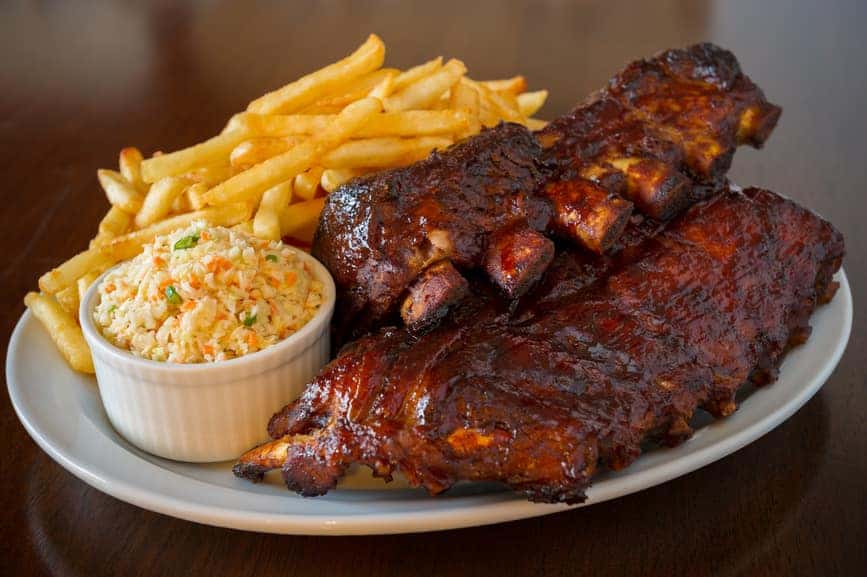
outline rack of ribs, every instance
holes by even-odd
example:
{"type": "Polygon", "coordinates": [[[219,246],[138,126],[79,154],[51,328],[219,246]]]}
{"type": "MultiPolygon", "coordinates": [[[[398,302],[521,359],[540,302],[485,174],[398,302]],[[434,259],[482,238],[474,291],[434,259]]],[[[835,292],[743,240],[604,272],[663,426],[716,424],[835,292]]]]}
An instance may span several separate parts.
{"type": "Polygon", "coordinates": [[[406,168],[378,173],[349,182],[328,197],[311,250],[332,272],[339,290],[334,335],[339,343],[398,318],[415,333],[432,326],[468,294],[467,273],[480,269],[508,301],[521,297],[539,280],[554,256],[554,237],[599,254],[614,246],[633,210],[664,221],[696,201],[697,183],[711,183],[724,178],[737,144],[763,145],[781,113],[741,71],[732,53],[703,43],[684,50],[672,50],[628,66],[611,80],[608,87],[534,135],[517,124],[502,124],[406,168]]]}
{"type": "Polygon", "coordinates": [[[593,475],[602,466],[617,470],[636,460],[645,441],[674,445],[691,436],[690,419],[698,407],[720,418],[735,410],[735,393],[744,383],[770,383],[787,349],[806,340],[812,310],[832,297],[837,285],[831,280],[844,255],[843,238],[829,223],[791,201],[765,190],[749,189],[743,192],[727,191],[700,202],[667,224],[648,219],[628,226],[614,254],[594,256],[584,250],[560,250],[542,282],[513,308],[481,291],[468,298],[436,328],[414,339],[405,328],[387,328],[352,343],[320,373],[299,399],[275,415],[268,426],[274,440],[243,455],[233,471],[256,481],[269,469],[280,469],[289,488],[307,497],[328,492],[352,463],[364,464],[386,480],[396,471],[435,495],[464,480],[501,482],[535,502],[581,502],[593,475]]]}

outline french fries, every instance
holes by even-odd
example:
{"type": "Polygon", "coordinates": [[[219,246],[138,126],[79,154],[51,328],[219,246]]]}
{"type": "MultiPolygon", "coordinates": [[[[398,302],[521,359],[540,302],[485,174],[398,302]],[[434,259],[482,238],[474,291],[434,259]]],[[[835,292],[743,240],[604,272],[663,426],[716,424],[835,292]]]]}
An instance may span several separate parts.
{"type": "Polygon", "coordinates": [[[330,90],[332,91],[348,85],[355,79],[380,67],[385,58],[385,45],[379,37],[372,34],[363,45],[348,57],[308,75],[277,90],[267,94],[251,102],[247,107],[247,111],[265,114],[292,112],[315,102],[320,95],[330,90]]]}
{"type": "Polygon", "coordinates": [[[297,203],[290,205],[284,209],[280,216],[280,225],[281,231],[284,236],[294,236],[303,240],[312,240],[309,238],[303,238],[298,232],[307,231],[314,229],[325,202],[325,198],[316,198],[311,200],[297,203]]]}
{"type": "Polygon", "coordinates": [[[141,167],[142,177],[145,182],[152,183],[167,176],[173,176],[215,163],[227,157],[233,149],[247,137],[244,131],[237,130],[218,135],[204,142],[173,153],[155,156],[142,162],[141,167]]]}
{"type": "Polygon", "coordinates": [[[39,288],[44,294],[52,295],[72,285],[82,276],[92,271],[103,270],[114,264],[112,260],[102,253],[99,247],[89,249],[74,256],[57,267],[42,275],[38,281],[39,288]]]}
{"type": "Polygon", "coordinates": [[[99,276],[98,272],[92,271],[79,278],[77,282],[76,290],[79,302],[84,300],[86,292],[99,276]]]}
{"type": "Polygon", "coordinates": [[[25,304],[43,325],[70,366],[75,370],[86,373],[94,373],[92,357],[81,330],[72,315],[64,310],[55,299],[49,296],[32,292],[25,295],[25,304]]]}
{"type": "Polygon", "coordinates": [[[160,220],[168,215],[176,198],[187,188],[189,182],[181,178],[169,176],[161,179],[152,185],[144,200],[141,208],[134,220],[136,227],[144,228],[160,220]]]}
{"type": "Polygon", "coordinates": [[[281,138],[275,137],[265,137],[244,141],[233,149],[229,157],[231,166],[236,169],[245,169],[260,163],[272,157],[287,151],[298,142],[298,138],[288,137],[281,138]]]}
{"type": "Polygon", "coordinates": [[[400,91],[419,80],[432,74],[442,68],[443,57],[438,57],[427,62],[409,69],[401,73],[395,80],[393,86],[393,91],[400,91]]]}
{"type": "Polygon", "coordinates": [[[309,200],[315,197],[319,187],[321,177],[324,170],[322,167],[313,167],[295,177],[293,194],[298,198],[302,200],[309,200]]]}
{"type": "Polygon", "coordinates": [[[526,79],[522,76],[518,75],[511,78],[505,79],[486,81],[481,82],[482,85],[491,90],[497,92],[514,95],[518,95],[526,91],[527,87],[526,79]]]}
{"type": "MultiPolygon", "coordinates": [[[[369,123],[358,130],[354,137],[363,138],[386,136],[420,136],[457,133],[469,127],[472,119],[466,112],[455,109],[442,111],[424,110],[414,110],[379,114],[370,119],[369,123]]],[[[261,115],[249,113],[242,113],[237,116],[237,125],[241,129],[256,137],[256,139],[242,143],[231,153],[234,158],[237,150],[249,142],[254,143],[261,139],[311,135],[322,131],[335,119],[337,115],[261,115]]]]}
{"type": "Polygon", "coordinates": [[[452,110],[462,113],[468,120],[467,126],[462,130],[455,130],[456,135],[461,138],[477,133],[481,130],[481,121],[479,120],[480,108],[480,99],[478,91],[469,86],[462,83],[457,83],[450,91],[449,105],[452,110]]]}
{"type": "Polygon", "coordinates": [[[319,156],[343,142],[381,110],[382,104],[377,98],[364,98],[349,105],[320,133],[314,135],[308,140],[297,145],[286,152],[261,163],[246,171],[235,176],[211,189],[204,197],[209,204],[217,204],[247,200],[256,201],[261,193],[268,188],[294,177],[312,166],[319,156]]]}
{"type": "Polygon", "coordinates": [[[101,169],[97,171],[98,179],[110,204],[130,214],[134,214],[141,208],[143,200],[143,195],[129,182],[119,172],[106,169],[101,169]]]}
{"type": "Polygon", "coordinates": [[[410,139],[390,138],[375,138],[349,141],[324,155],[321,159],[322,165],[327,168],[350,168],[362,165],[375,168],[382,168],[396,165],[409,164],[426,157],[431,151],[448,147],[453,141],[447,137],[435,137],[431,136],[410,139]]]}
{"type": "Polygon", "coordinates": [[[548,90],[541,90],[539,91],[522,93],[516,96],[519,112],[524,116],[528,118],[533,116],[546,102],[548,95],[548,90]]]}
{"type": "Polygon", "coordinates": [[[329,194],[343,184],[356,177],[368,173],[371,169],[347,168],[349,169],[327,169],[323,171],[320,182],[321,187],[329,194]]]}
{"type": "Polygon", "coordinates": [[[287,236],[310,244],[328,194],[354,178],[380,169],[404,166],[504,120],[519,122],[536,131],[546,123],[534,117],[545,103],[547,90],[528,92],[524,76],[485,81],[471,80],[462,61],[437,57],[403,71],[384,67],[385,44],[373,34],[349,56],[251,101],[245,109],[231,117],[219,135],[168,154],[157,152],[147,159],[136,147],[121,149],[116,170],[98,170],[98,179],[111,206],[100,222],[89,248],[44,274],[38,281],[41,294],[29,293],[25,302],[49,330],[72,368],[92,372],[92,365],[75,319],[78,305],[88,287],[111,265],[136,256],[156,237],[201,220],[213,225],[226,226],[271,240],[287,236]]]}
{"type": "Polygon", "coordinates": [[[270,240],[277,240],[281,239],[280,212],[288,205],[293,193],[293,185],[291,180],[277,185],[265,191],[257,212],[253,221],[253,233],[257,236],[270,240]]]}
{"type": "Polygon", "coordinates": [[[142,180],[141,173],[141,164],[143,160],[143,156],[139,149],[132,147],[128,147],[121,150],[119,154],[119,169],[122,176],[137,190],[142,194],[146,193],[148,188],[146,183],[142,180]]]}
{"type": "Polygon", "coordinates": [[[57,302],[61,307],[65,311],[75,318],[78,314],[78,309],[80,302],[80,294],[77,285],[70,285],[70,286],[56,293],[54,296],[57,302]]]}
{"type": "Polygon", "coordinates": [[[460,80],[467,70],[465,65],[459,60],[452,59],[440,69],[428,76],[422,77],[385,100],[384,107],[387,112],[412,109],[426,108],[437,102],[444,93],[460,80]]]}
{"type": "Polygon", "coordinates": [[[122,210],[116,206],[112,206],[100,222],[98,226],[98,232],[105,237],[110,238],[124,234],[129,229],[133,219],[132,215],[122,210]]]}

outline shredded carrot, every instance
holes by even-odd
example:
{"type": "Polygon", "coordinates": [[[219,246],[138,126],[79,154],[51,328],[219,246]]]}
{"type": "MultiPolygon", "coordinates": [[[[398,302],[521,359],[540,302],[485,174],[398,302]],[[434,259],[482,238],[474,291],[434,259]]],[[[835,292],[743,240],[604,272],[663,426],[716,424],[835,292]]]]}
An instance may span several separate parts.
{"type": "Polygon", "coordinates": [[[182,310],[187,311],[189,311],[195,308],[196,304],[197,303],[193,300],[189,300],[184,302],[182,306],[182,310]]]}
{"type": "Polygon", "coordinates": [[[247,337],[247,342],[250,347],[256,347],[258,343],[258,341],[256,333],[252,331],[249,331],[247,337]]]}
{"type": "Polygon", "coordinates": [[[113,283],[107,283],[104,288],[104,289],[106,293],[110,293],[116,290],[116,285],[113,283]]]}
{"type": "Polygon", "coordinates": [[[279,286],[279,280],[274,277],[270,277],[269,276],[268,281],[270,285],[276,288],[279,286]]]}
{"type": "Polygon", "coordinates": [[[208,344],[204,344],[201,348],[203,354],[206,355],[213,355],[214,351],[212,346],[208,344]]]}
{"type": "Polygon", "coordinates": [[[200,234],[200,239],[206,241],[210,239],[210,236],[207,230],[203,230],[200,234]]]}
{"type": "Polygon", "coordinates": [[[154,266],[158,268],[164,267],[166,264],[164,260],[160,257],[158,256],[154,256],[152,260],[154,266]]]}
{"type": "Polygon", "coordinates": [[[286,272],[285,283],[290,286],[294,285],[297,279],[297,274],[293,271],[286,272]]]}

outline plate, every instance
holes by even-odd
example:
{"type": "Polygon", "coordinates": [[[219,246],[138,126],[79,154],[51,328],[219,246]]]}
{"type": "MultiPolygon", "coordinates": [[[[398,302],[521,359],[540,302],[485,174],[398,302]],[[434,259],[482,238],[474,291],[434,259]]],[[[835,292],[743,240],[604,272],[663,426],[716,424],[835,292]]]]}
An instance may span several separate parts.
{"type": "MultiPolygon", "coordinates": [[[[7,386],[15,410],[30,435],[54,460],[86,483],[123,501],[157,512],[201,523],[245,530],[291,534],[381,534],[429,531],[482,525],[556,513],[576,506],[531,503],[496,485],[465,483],[436,498],[398,482],[388,485],[356,470],[336,490],[319,498],[301,498],[287,491],[276,474],[259,485],[236,479],[230,472],[231,462],[205,465],[173,462],[148,455],[131,446],[113,430],[103,410],[94,378],[70,371],[38,322],[27,311],[20,319],[10,341],[6,365],[7,386]]],[[[849,337],[853,314],[852,297],[844,271],[835,276],[841,286],[832,302],[819,308],[812,317],[813,332],[808,342],[788,354],[776,383],[752,392],[734,415],[719,421],[706,420],[690,440],[676,448],[650,450],[624,471],[601,473],[587,493],[586,506],[643,490],[700,468],[727,455],[760,437],[789,417],[819,390],[839,361],[849,337]]]]}

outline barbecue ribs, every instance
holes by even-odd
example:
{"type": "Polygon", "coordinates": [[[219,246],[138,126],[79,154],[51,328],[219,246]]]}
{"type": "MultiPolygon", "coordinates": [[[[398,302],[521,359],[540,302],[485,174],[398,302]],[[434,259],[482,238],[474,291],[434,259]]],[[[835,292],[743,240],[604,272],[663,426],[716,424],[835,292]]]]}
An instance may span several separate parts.
{"type": "Polygon", "coordinates": [[[673,445],[691,436],[690,418],[699,406],[720,417],[735,410],[735,391],[749,380],[761,384],[772,380],[786,350],[809,335],[808,319],[816,305],[831,298],[837,285],[831,280],[843,257],[843,238],[830,224],[792,202],[765,190],[749,189],[742,193],[729,191],[696,205],[667,225],[648,220],[628,228],[617,255],[589,256],[586,251],[560,251],[543,282],[512,311],[498,297],[470,296],[436,328],[414,339],[405,329],[389,328],[354,342],[320,373],[299,399],[274,416],[268,429],[275,440],[243,455],[234,473],[256,480],[268,469],[281,468],[288,487],[304,495],[320,495],[332,489],[350,464],[362,463],[384,478],[399,470],[411,483],[438,494],[460,480],[499,481],[539,502],[580,502],[599,464],[618,470],[636,459],[645,439],[673,445]]]}
{"type": "Polygon", "coordinates": [[[509,300],[522,296],[542,276],[555,252],[550,236],[557,236],[599,254],[610,248],[621,234],[633,209],[657,219],[668,219],[697,200],[695,184],[718,181],[726,174],[737,144],[762,145],[777,121],[781,109],[768,103],[759,89],[741,71],[732,53],[703,43],[684,50],[667,51],[650,60],[635,62],[611,80],[608,87],[534,136],[520,125],[503,124],[407,168],[378,173],[352,181],[328,196],[311,252],[331,270],[339,292],[334,334],[338,343],[363,333],[400,314],[404,324],[415,331],[431,326],[468,293],[462,275],[479,268],[509,300]]]}

